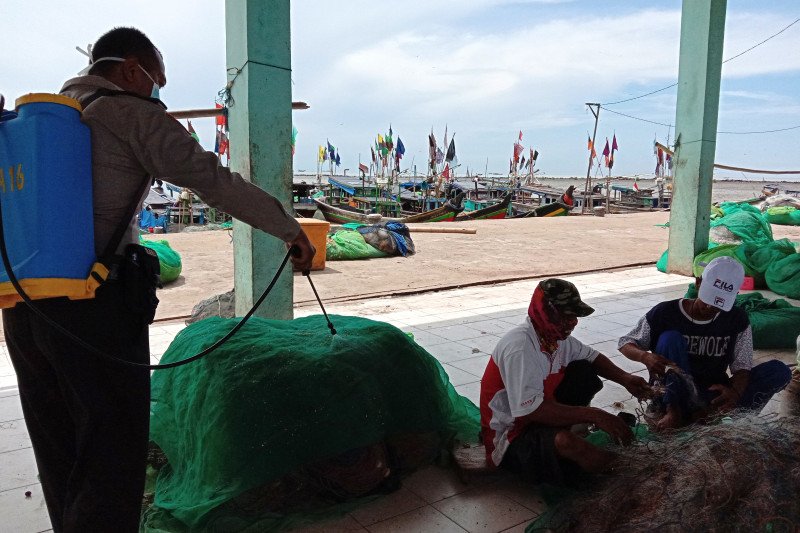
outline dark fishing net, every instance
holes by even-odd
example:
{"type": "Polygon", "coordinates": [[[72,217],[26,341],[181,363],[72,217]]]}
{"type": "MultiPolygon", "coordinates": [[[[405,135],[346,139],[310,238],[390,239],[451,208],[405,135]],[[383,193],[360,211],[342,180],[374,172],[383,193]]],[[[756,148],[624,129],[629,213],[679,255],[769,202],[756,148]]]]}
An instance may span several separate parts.
{"type": "Polygon", "coordinates": [[[528,526],[527,531],[585,532],[658,531],[670,532],[715,531],[796,531],[800,524],[800,458],[797,452],[800,446],[800,421],[797,417],[775,418],[740,415],[712,425],[694,426],[690,430],[650,435],[648,441],[625,448],[617,447],[621,459],[611,475],[600,479],[592,488],[571,496],[528,526]]]}
{"type": "MultiPolygon", "coordinates": [[[[389,324],[353,317],[331,316],[338,334],[332,337],[321,315],[289,321],[252,318],[226,345],[196,363],[154,373],[150,438],[166,458],[157,478],[154,504],[145,514],[146,531],[232,530],[262,531],[291,524],[299,511],[308,517],[331,505],[395,488],[402,474],[431,461],[455,439],[474,442],[479,428],[478,408],[456,393],[440,363],[401,331],[389,324]]],[[[238,319],[209,318],[185,328],[175,339],[161,362],[175,361],[202,350],[229,331],[238,319]]]]}

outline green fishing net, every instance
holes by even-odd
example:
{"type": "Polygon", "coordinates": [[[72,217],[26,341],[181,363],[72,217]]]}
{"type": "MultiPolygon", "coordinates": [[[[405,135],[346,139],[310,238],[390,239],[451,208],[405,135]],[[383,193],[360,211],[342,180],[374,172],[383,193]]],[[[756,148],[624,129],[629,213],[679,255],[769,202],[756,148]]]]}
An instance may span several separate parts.
{"type": "Polygon", "coordinates": [[[765,214],[765,219],[772,224],[785,225],[800,225],[800,210],[792,206],[777,206],[768,208],[765,214]]]}
{"type": "Polygon", "coordinates": [[[161,270],[160,277],[162,283],[168,283],[173,281],[178,278],[182,270],[182,261],[180,256],[176,251],[171,248],[168,241],[164,240],[151,240],[143,239],[140,235],[140,244],[154,250],[158,256],[161,270]]]}
{"type": "MultiPolygon", "coordinates": [[[[737,295],[735,305],[743,308],[747,313],[752,328],[754,349],[775,349],[794,348],[797,339],[800,334],[800,307],[795,306],[783,299],[770,300],[765,297],[759,291],[737,295]]],[[[688,287],[685,298],[697,298],[697,290],[695,284],[691,283],[688,287]]]]}
{"type": "Polygon", "coordinates": [[[800,299],[800,253],[794,253],[776,261],[770,264],[765,273],[765,280],[767,285],[772,291],[785,296],[796,299],[800,299]]]}
{"type": "Polygon", "coordinates": [[[337,260],[350,260],[371,258],[378,257],[386,257],[388,254],[377,249],[366,242],[364,238],[358,231],[346,230],[340,230],[328,236],[326,244],[326,258],[328,261],[337,260]]]}
{"type": "MultiPolygon", "coordinates": [[[[151,439],[164,453],[169,463],[158,473],[154,504],[145,512],[145,531],[262,531],[286,526],[286,501],[308,494],[333,494],[333,502],[366,494],[372,473],[379,473],[378,484],[393,471],[432,461],[430,453],[448,446],[453,438],[474,443],[479,429],[479,409],[455,391],[440,363],[400,330],[388,324],[355,317],[330,316],[338,334],[332,336],[322,315],[287,321],[252,318],[229,342],[199,361],[173,369],[155,372],[152,382],[151,439]]],[[[230,330],[239,319],[210,318],[188,326],[175,339],[161,361],[165,363],[182,359],[207,347],[230,330]]]]}
{"type": "MultiPolygon", "coordinates": [[[[766,244],[772,241],[773,237],[770,225],[759,210],[751,205],[743,203],[724,202],[721,206],[724,216],[711,221],[712,234],[720,237],[719,228],[723,227],[736,238],[738,242],[750,242],[760,244],[766,244]]],[[[718,237],[714,239],[720,241],[718,237]]]]}

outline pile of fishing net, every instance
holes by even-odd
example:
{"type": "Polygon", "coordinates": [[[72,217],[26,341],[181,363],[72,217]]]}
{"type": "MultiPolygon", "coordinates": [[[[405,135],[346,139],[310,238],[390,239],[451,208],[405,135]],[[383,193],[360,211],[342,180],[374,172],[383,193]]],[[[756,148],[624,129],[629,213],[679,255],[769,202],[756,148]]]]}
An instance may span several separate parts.
{"type": "Polygon", "coordinates": [[[329,235],[326,244],[326,260],[341,260],[362,259],[374,257],[399,256],[404,257],[415,254],[415,247],[409,231],[404,223],[389,221],[370,225],[358,224],[345,224],[342,229],[329,235]]]}
{"type": "MultiPolygon", "coordinates": [[[[794,306],[783,299],[770,300],[766,298],[759,292],[737,294],[735,305],[744,309],[747,313],[753,333],[753,344],[755,349],[783,349],[795,347],[796,340],[800,335],[800,307],[794,306]]],[[[685,298],[697,298],[697,289],[693,282],[688,288],[685,298]]]]}
{"type": "Polygon", "coordinates": [[[772,224],[785,225],[800,225],[800,209],[792,206],[778,206],[774,207],[771,207],[766,210],[765,215],[766,220],[772,224]]]}
{"type": "Polygon", "coordinates": [[[182,271],[182,261],[180,255],[172,248],[167,240],[151,240],[143,239],[140,235],[139,244],[155,251],[159,259],[160,265],[160,278],[162,283],[168,283],[177,279],[182,271]]]}
{"type": "Polygon", "coordinates": [[[797,417],[775,418],[740,415],[713,425],[695,426],[683,431],[651,435],[648,441],[625,448],[615,447],[621,459],[612,474],[599,480],[597,484],[571,496],[528,526],[527,532],[548,530],[560,532],[617,531],[657,531],[681,533],[688,531],[796,531],[800,518],[800,422],[797,417]]]}
{"type": "MultiPolygon", "coordinates": [[[[165,459],[151,466],[160,467],[154,489],[154,501],[144,515],[145,531],[264,531],[296,525],[315,517],[328,516],[368,496],[397,489],[403,474],[431,461],[456,438],[464,442],[475,441],[479,426],[478,410],[471,402],[456,393],[441,365],[403,332],[388,324],[355,317],[330,316],[338,333],[333,337],[321,315],[287,321],[252,318],[232,339],[210,355],[194,363],[154,374],[152,383],[151,440],[165,459]]],[[[209,318],[186,327],[174,340],[161,362],[180,360],[207,347],[230,330],[238,319],[209,318]]]]}
{"type": "MultiPolygon", "coordinates": [[[[745,270],[745,275],[753,278],[755,288],[767,288],[780,295],[800,300],[800,257],[795,244],[787,239],[774,240],[770,224],[764,214],[754,206],[744,203],[725,202],[721,205],[716,214],[712,216],[709,249],[698,254],[694,260],[694,276],[700,276],[706,264],[716,257],[729,256],[740,262],[745,270]]],[[[656,266],[662,273],[667,271],[668,251],[664,251],[656,266]]]]}
{"type": "Polygon", "coordinates": [[[746,242],[758,244],[767,244],[774,240],[770,224],[759,209],[747,203],[725,202],[719,206],[724,216],[713,217],[710,224],[710,239],[716,243],[725,244],[746,242]]]}

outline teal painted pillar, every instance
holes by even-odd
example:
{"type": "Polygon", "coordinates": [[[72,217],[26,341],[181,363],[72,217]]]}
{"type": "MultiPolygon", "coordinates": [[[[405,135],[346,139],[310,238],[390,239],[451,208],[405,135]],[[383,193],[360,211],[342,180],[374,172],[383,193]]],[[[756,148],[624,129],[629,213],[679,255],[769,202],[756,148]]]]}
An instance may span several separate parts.
{"type": "MultiPolygon", "coordinates": [[[[229,82],[233,80],[228,121],[230,130],[231,168],[282,201],[285,208],[291,213],[292,158],[291,153],[291,93],[290,0],[226,0],[226,62],[229,82]]],[[[286,253],[286,248],[282,241],[238,221],[234,221],[234,273],[237,317],[244,315],[268,284],[286,253]]],[[[257,313],[260,317],[292,319],[293,289],[292,269],[290,263],[257,313]]]]}
{"type": "Polygon", "coordinates": [[[668,271],[692,276],[693,257],[699,252],[707,249],[709,232],[713,168],[715,152],[726,7],[726,0],[684,0],[682,8],[676,123],[676,147],[673,161],[674,169],[673,195],[670,222],[668,271]]]}

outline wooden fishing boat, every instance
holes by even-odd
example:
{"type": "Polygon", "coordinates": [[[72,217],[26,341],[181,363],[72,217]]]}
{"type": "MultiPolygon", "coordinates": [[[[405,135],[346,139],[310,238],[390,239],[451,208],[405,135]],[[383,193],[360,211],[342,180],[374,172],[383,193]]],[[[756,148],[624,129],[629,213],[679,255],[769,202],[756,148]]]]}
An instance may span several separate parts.
{"type": "Polygon", "coordinates": [[[506,218],[509,206],[511,202],[512,194],[508,192],[500,202],[477,210],[467,212],[465,211],[458,215],[455,220],[457,221],[476,220],[499,219],[506,218]]]}
{"type": "Polygon", "coordinates": [[[537,207],[527,212],[514,215],[509,218],[547,217],[566,216],[574,208],[561,202],[551,202],[537,207]]]}
{"type": "Polygon", "coordinates": [[[405,223],[437,222],[454,220],[457,214],[464,210],[461,204],[463,197],[463,192],[455,198],[447,201],[443,206],[433,210],[399,218],[383,217],[377,214],[365,213],[348,209],[343,206],[337,207],[332,206],[318,199],[314,199],[318,209],[327,221],[337,224],[354,223],[372,224],[385,221],[395,221],[405,223]]]}

